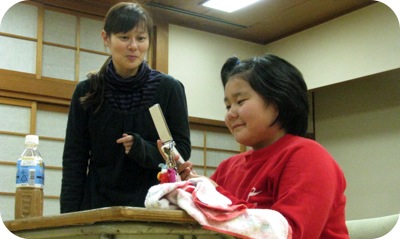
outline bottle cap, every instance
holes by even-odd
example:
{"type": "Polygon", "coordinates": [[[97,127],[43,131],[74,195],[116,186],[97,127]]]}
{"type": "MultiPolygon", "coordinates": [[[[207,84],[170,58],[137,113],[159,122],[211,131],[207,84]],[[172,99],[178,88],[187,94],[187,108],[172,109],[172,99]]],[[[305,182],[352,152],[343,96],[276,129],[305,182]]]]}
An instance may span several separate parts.
{"type": "Polygon", "coordinates": [[[26,135],[25,142],[25,144],[32,145],[32,144],[35,145],[39,145],[39,136],[35,135],[26,135]]]}

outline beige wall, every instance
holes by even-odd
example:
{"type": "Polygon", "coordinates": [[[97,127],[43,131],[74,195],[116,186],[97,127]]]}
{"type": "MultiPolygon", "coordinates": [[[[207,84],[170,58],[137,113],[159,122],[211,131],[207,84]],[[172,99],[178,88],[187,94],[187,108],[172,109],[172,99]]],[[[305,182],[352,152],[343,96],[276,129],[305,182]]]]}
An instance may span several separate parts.
{"type": "Polygon", "coordinates": [[[169,25],[169,74],[180,80],[185,86],[190,116],[219,120],[224,120],[225,106],[223,100],[223,89],[220,77],[220,69],[227,58],[235,55],[242,59],[252,56],[262,54],[264,46],[222,36],[172,25],[169,25]]]}
{"type": "Polygon", "coordinates": [[[344,171],[348,185],[346,192],[348,201],[346,211],[348,219],[355,219],[382,216],[393,214],[400,212],[400,77],[400,69],[392,72],[384,73],[371,77],[350,81],[316,90],[314,94],[315,104],[316,140],[322,144],[336,159],[344,171]]]}
{"type": "Polygon", "coordinates": [[[382,72],[400,67],[400,61],[399,57],[400,49],[400,33],[399,22],[393,11],[388,7],[380,2],[375,4],[313,28],[294,35],[268,45],[265,48],[266,51],[279,55],[287,59],[299,68],[303,73],[309,88],[312,89],[365,76],[382,72]]]}
{"type": "Polygon", "coordinates": [[[382,3],[376,3],[370,6],[310,29],[264,46],[218,35],[172,25],[169,26],[169,73],[184,83],[188,94],[189,114],[194,117],[200,117],[221,120],[223,116],[220,109],[224,107],[222,100],[223,94],[219,76],[219,71],[226,58],[236,54],[240,59],[269,52],[280,56],[290,61],[301,70],[307,82],[309,89],[313,89],[332,84],[362,77],[399,68],[400,64],[399,56],[400,50],[400,33],[399,22],[392,10],[382,3]]]}

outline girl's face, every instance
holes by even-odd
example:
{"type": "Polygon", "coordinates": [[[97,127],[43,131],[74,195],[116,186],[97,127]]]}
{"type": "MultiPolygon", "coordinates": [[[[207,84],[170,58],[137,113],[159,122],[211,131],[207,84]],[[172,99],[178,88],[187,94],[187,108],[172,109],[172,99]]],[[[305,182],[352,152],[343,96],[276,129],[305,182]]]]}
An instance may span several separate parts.
{"type": "Polygon", "coordinates": [[[269,103],[268,105],[259,94],[253,90],[248,82],[238,77],[233,76],[228,81],[225,87],[225,103],[227,110],[225,117],[225,122],[230,131],[233,135],[238,143],[248,146],[250,146],[255,150],[268,146],[275,142],[286,134],[284,130],[280,127],[279,123],[272,124],[277,118],[279,113],[275,104],[269,103]]]}
{"type": "Polygon", "coordinates": [[[119,33],[108,36],[105,31],[102,32],[102,36],[103,40],[107,47],[109,47],[112,56],[114,67],[117,73],[124,78],[136,75],[139,67],[144,60],[147,54],[149,47],[149,36],[147,31],[140,27],[136,27],[131,30],[125,33],[119,33]]]}

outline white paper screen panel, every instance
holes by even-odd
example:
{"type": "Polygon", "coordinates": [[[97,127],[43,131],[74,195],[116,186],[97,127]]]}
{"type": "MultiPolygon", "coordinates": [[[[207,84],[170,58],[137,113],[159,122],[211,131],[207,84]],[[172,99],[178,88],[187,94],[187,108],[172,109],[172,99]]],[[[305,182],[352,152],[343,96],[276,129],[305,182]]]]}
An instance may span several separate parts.
{"type": "Polygon", "coordinates": [[[193,164],[198,165],[204,165],[204,150],[202,149],[198,149],[192,148],[190,160],[193,164]]]}
{"type": "Polygon", "coordinates": [[[15,201],[14,196],[2,195],[0,195],[0,212],[2,220],[5,221],[10,220],[14,220],[14,213],[15,201]]]}
{"type": "Polygon", "coordinates": [[[50,111],[38,110],[37,113],[36,124],[37,122],[36,130],[36,134],[42,136],[47,136],[57,138],[65,138],[65,134],[68,117],[67,113],[55,112],[50,111]]]}
{"type": "Polygon", "coordinates": [[[205,176],[204,168],[203,166],[199,166],[195,165],[191,168],[199,175],[203,175],[205,176]]]}
{"type": "Polygon", "coordinates": [[[10,105],[0,104],[0,131],[4,131],[21,133],[28,134],[30,131],[30,108],[19,106],[14,106],[10,105]]]}
{"type": "MultiPolygon", "coordinates": [[[[15,192],[16,176],[16,166],[10,165],[1,165],[0,170],[0,176],[1,174],[0,181],[0,191],[3,192],[9,192],[13,193],[15,192]]],[[[19,155],[16,155],[15,160],[16,161],[19,155]]]]}
{"type": "Polygon", "coordinates": [[[204,147],[204,131],[200,130],[196,130],[192,129],[190,131],[190,137],[192,146],[204,147]]]}
{"type": "Polygon", "coordinates": [[[105,52],[105,47],[101,37],[101,32],[103,29],[103,24],[102,20],[98,20],[82,17],[80,19],[80,47],[84,49],[92,50],[96,51],[105,52]]]}
{"type": "Polygon", "coordinates": [[[60,196],[61,188],[61,184],[62,172],[61,170],[45,169],[45,173],[44,192],[45,195],[58,196],[60,196]]]}
{"type": "Polygon", "coordinates": [[[36,69],[36,42],[7,37],[0,36],[0,56],[3,58],[0,62],[0,68],[5,69],[22,72],[29,73],[35,73],[36,69]]]}
{"type": "Polygon", "coordinates": [[[18,158],[22,154],[25,147],[24,143],[25,141],[25,136],[21,136],[9,135],[0,134],[0,161],[11,162],[16,163],[18,158]]]}
{"type": "Polygon", "coordinates": [[[79,76],[79,81],[83,81],[83,80],[87,79],[87,74],[90,72],[95,72],[99,71],[101,67],[104,63],[108,57],[108,56],[90,53],[84,52],[80,52],[80,61],[79,65],[80,69],[79,76]]]}
{"type": "Polygon", "coordinates": [[[234,138],[231,134],[226,134],[215,132],[207,132],[207,135],[206,146],[210,148],[216,148],[230,150],[240,150],[240,144],[237,143],[234,138]]]}
{"type": "Polygon", "coordinates": [[[215,171],[217,169],[212,168],[208,168],[207,167],[205,176],[209,177],[212,176],[212,175],[215,171]]]}
{"type": "Polygon", "coordinates": [[[64,145],[64,141],[57,141],[51,140],[39,139],[40,143],[39,146],[39,150],[44,161],[45,161],[46,165],[47,166],[51,166],[62,167],[62,158],[64,145]]]}
{"type": "Polygon", "coordinates": [[[43,76],[51,77],[61,79],[67,80],[74,81],[75,75],[75,51],[68,49],[46,45],[43,45],[43,76]]]}
{"type": "MultiPolygon", "coordinates": [[[[9,8],[1,20],[0,31],[12,34],[17,35],[33,38],[37,38],[38,7],[34,6],[25,4],[16,4],[9,8]]],[[[0,46],[4,47],[3,45],[0,46]]]]}
{"type": "Polygon", "coordinates": [[[209,166],[217,167],[222,161],[232,156],[237,154],[238,153],[234,153],[215,151],[211,151],[211,150],[206,152],[207,164],[209,166]]]}
{"type": "Polygon", "coordinates": [[[77,17],[75,16],[49,10],[45,10],[44,19],[44,29],[43,38],[45,42],[50,42],[70,46],[76,46],[76,31],[77,17]]]}
{"type": "Polygon", "coordinates": [[[45,198],[44,203],[43,215],[46,216],[55,215],[60,214],[60,204],[58,199],[53,199],[45,198]]]}
{"type": "Polygon", "coordinates": [[[216,169],[215,168],[211,168],[207,167],[204,171],[204,167],[197,166],[193,166],[193,168],[198,175],[203,175],[209,177],[214,173],[216,169]]]}

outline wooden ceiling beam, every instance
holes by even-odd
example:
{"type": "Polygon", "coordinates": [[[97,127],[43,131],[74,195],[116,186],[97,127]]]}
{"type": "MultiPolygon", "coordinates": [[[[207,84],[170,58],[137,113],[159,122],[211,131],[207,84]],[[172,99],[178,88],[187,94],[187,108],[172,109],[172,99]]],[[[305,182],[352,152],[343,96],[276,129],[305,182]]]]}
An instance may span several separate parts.
{"type": "MultiPolygon", "coordinates": [[[[78,0],[32,0],[32,1],[44,4],[50,6],[71,10],[87,14],[90,14],[98,16],[105,16],[107,12],[112,4],[108,5],[104,4],[100,4],[86,1],[78,0]]],[[[112,3],[112,1],[109,2],[112,3]]]]}

